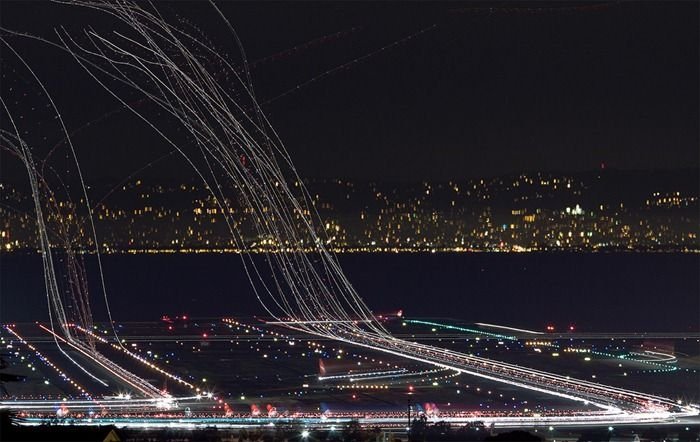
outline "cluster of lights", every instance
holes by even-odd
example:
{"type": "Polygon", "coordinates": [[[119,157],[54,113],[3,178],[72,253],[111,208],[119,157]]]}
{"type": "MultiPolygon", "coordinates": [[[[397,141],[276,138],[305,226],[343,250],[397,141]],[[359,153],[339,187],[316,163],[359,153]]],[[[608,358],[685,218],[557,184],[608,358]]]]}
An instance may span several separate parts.
{"type": "MultiPolygon", "coordinates": [[[[504,335],[485,331],[478,329],[472,329],[463,327],[420,320],[406,319],[403,324],[419,324],[442,328],[444,329],[455,330],[475,334],[483,335],[494,338],[516,341],[518,339],[514,336],[504,335]]],[[[433,331],[437,331],[434,328],[433,331]]]]}
{"type": "Polygon", "coordinates": [[[111,343],[103,337],[96,334],[89,330],[77,325],[74,325],[75,328],[82,332],[91,336],[101,342],[101,343],[109,345],[116,350],[120,351],[137,360],[151,369],[173,380],[194,390],[196,386],[184,380],[180,377],[172,374],[162,369],[155,364],[147,360],[147,359],[128,350],[124,347],[115,343],[111,343]]]}
{"type": "MultiPolygon", "coordinates": [[[[92,348],[86,348],[81,341],[76,340],[69,336],[70,340],[64,338],[42,324],[36,323],[40,328],[50,334],[56,339],[60,340],[90,359],[113,375],[132,386],[146,396],[154,398],[167,398],[171,396],[166,392],[158,389],[143,379],[124,369],[92,348]]],[[[97,381],[107,386],[106,383],[83,369],[97,381]]]]}
{"type": "Polygon", "coordinates": [[[527,346],[557,346],[557,344],[552,342],[553,341],[526,341],[524,344],[527,346]]]}
{"type": "Polygon", "coordinates": [[[338,385],[337,388],[340,389],[389,389],[389,385],[374,385],[354,384],[350,384],[346,385],[338,385]]]}
{"type": "MultiPolygon", "coordinates": [[[[348,317],[352,311],[373,319],[372,314],[338,268],[336,261],[328,254],[316,232],[314,219],[306,223],[302,232],[285,217],[275,215],[289,212],[290,204],[308,210],[305,198],[301,200],[285,186],[270,181],[269,175],[261,171],[278,166],[273,156],[266,156],[269,139],[257,140],[250,134],[266,132],[257,127],[249,127],[234,109],[246,109],[227,95],[218,93],[208,69],[196,62],[197,58],[177,36],[167,42],[178,47],[178,61],[182,60],[189,67],[195,66],[195,75],[188,75],[170,56],[170,51],[158,45],[163,40],[147,37],[168,26],[162,19],[141,9],[138,4],[116,5],[107,2],[89,6],[113,15],[146,39],[144,43],[149,50],[146,62],[162,66],[158,73],[146,70],[136,75],[121,62],[123,54],[128,52],[122,41],[111,40],[118,37],[97,35],[91,41],[96,50],[91,50],[73,41],[64,48],[76,58],[90,58],[97,53],[112,69],[102,73],[127,82],[136,90],[144,93],[165,110],[175,115],[196,142],[187,144],[196,146],[195,153],[206,152],[214,161],[228,166],[221,169],[221,177],[242,191],[250,211],[259,216],[253,217],[259,231],[266,232],[280,244],[309,235],[312,241],[311,248],[321,258],[313,263],[288,256],[279,267],[297,302],[274,300],[287,316],[308,318],[310,323],[326,322],[327,316],[338,318],[348,317]],[[158,84],[162,72],[176,87],[151,89],[153,84],[158,84]],[[323,268],[318,284],[306,284],[307,276],[317,276],[322,264],[323,268]],[[229,140],[242,138],[248,141],[237,145],[235,153],[229,140]],[[254,164],[264,166],[248,168],[244,158],[254,158],[254,164]],[[238,155],[242,151],[241,161],[230,161],[238,155]],[[199,130],[199,123],[204,122],[204,130],[199,130]],[[109,50],[101,51],[103,44],[109,50]],[[324,281],[335,281],[333,285],[324,281]]],[[[456,370],[547,393],[577,399],[569,393],[561,394],[561,390],[613,394],[623,390],[568,379],[551,374],[397,339],[373,323],[371,333],[355,324],[344,327],[337,327],[295,324],[301,329],[326,338],[333,338],[398,356],[456,370]]],[[[222,193],[208,189],[219,205],[229,207],[222,193]]],[[[224,212],[235,242],[238,237],[230,227],[238,222],[224,212]]],[[[633,392],[624,392],[633,399],[644,396],[633,392]]],[[[275,144],[274,148],[285,155],[284,146],[275,144]]],[[[144,117],[157,130],[157,123],[144,117]]],[[[485,332],[479,332],[488,336],[505,337],[485,332]]],[[[95,64],[85,63],[91,72],[95,64]]]]}
{"type": "Polygon", "coordinates": [[[646,359],[632,358],[626,355],[616,355],[604,352],[596,351],[591,351],[592,354],[608,358],[612,358],[628,360],[635,362],[649,365],[655,367],[647,370],[641,370],[640,372],[660,373],[669,372],[680,370],[678,367],[670,364],[662,363],[651,360],[646,359]]]}
{"type": "MultiPolygon", "coordinates": [[[[394,369],[378,371],[351,373],[343,375],[325,376],[320,376],[318,380],[337,380],[350,378],[349,381],[353,382],[360,379],[364,381],[379,377],[401,377],[434,374],[445,371],[445,369],[440,368],[413,373],[409,372],[404,368],[394,365],[394,369]]],[[[279,338],[285,340],[291,340],[288,336],[271,331],[264,332],[259,328],[245,324],[230,318],[223,318],[222,322],[226,323],[230,327],[243,327],[260,333],[260,337],[264,337],[265,333],[275,336],[275,341],[279,338]]],[[[340,389],[389,389],[391,385],[381,384],[370,385],[353,383],[354,384],[340,385],[335,386],[340,389]]],[[[350,356],[370,362],[391,367],[391,363],[350,352],[350,356]]],[[[320,343],[309,340],[306,341],[307,346],[316,353],[322,353],[327,347],[320,343]]],[[[420,382],[429,382],[454,377],[460,374],[449,369],[450,374],[442,377],[425,378],[420,382]]],[[[336,357],[341,358],[346,352],[340,348],[333,348],[332,351],[336,352],[336,357]]],[[[308,388],[309,384],[304,384],[303,387],[308,388]]],[[[357,365],[362,365],[359,361],[357,365]]],[[[304,352],[302,356],[307,355],[304,352]]]]}
{"type": "MultiPolygon", "coordinates": [[[[351,383],[356,380],[355,378],[377,377],[378,376],[386,377],[388,375],[396,375],[408,373],[408,370],[404,369],[398,370],[390,370],[378,371],[366,372],[352,373],[340,375],[319,376],[319,381],[332,380],[343,379],[350,378],[351,383]]],[[[432,370],[429,372],[436,372],[439,370],[432,370]]],[[[413,372],[408,374],[413,375],[413,372]]]]}
{"type": "Polygon", "coordinates": [[[55,370],[61,378],[78,390],[82,395],[89,399],[93,398],[83,387],[68,376],[64,371],[59,368],[39,351],[31,344],[30,344],[14,330],[14,324],[11,325],[5,325],[4,328],[17,337],[17,339],[31,350],[34,351],[38,358],[48,366],[55,370]]]}

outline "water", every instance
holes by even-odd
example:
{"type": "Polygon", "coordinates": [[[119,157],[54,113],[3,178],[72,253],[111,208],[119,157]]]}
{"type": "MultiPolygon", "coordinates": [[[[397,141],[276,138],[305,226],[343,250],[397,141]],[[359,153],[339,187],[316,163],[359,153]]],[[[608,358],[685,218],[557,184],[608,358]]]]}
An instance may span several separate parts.
{"type": "MultiPolygon", "coordinates": [[[[410,317],[442,317],[474,322],[485,322],[540,329],[551,321],[562,327],[574,323],[579,331],[673,331],[696,330],[700,329],[700,255],[678,254],[601,253],[595,254],[497,254],[476,253],[472,254],[357,254],[341,255],[340,260],[350,280],[376,314],[403,309],[410,317]]],[[[154,320],[165,314],[174,315],[186,313],[191,316],[260,315],[264,312],[255,299],[237,255],[199,254],[195,255],[110,255],[103,258],[107,288],[114,318],[121,321],[154,320]]],[[[12,255],[0,256],[0,322],[47,320],[47,310],[39,255],[12,255]]],[[[92,261],[90,265],[93,312],[98,319],[106,318],[92,261]]]]}

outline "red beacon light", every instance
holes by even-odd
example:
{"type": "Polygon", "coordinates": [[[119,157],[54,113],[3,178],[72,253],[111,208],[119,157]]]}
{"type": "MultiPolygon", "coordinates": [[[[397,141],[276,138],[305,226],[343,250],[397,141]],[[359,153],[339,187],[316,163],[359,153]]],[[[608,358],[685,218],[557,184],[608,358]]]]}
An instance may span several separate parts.
{"type": "Polygon", "coordinates": [[[570,325],[569,327],[569,331],[573,332],[574,330],[575,332],[575,327],[574,325],[570,325]]]}
{"type": "Polygon", "coordinates": [[[555,328],[552,324],[546,326],[546,330],[549,332],[553,332],[555,329],[555,328]]]}

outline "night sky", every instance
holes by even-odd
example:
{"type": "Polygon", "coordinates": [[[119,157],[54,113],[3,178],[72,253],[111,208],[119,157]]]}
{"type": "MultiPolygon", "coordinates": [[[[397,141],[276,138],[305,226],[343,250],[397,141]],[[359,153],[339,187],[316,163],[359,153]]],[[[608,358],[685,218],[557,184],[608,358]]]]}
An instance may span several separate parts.
{"type": "MultiPolygon", "coordinates": [[[[224,2],[219,5],[239,33],[250,62],[257,95],[304,177],[343,177],[359,180],[444,180],[505,174],[527,170],[581,171],[598,168],[602,162],[613,168],[634,169],[699,167],[698,108],[698,2],[533,3],[372,3],[224,2]]],[[[121,179],[170,149],[127,112],[97,86],[65,54],[37,43],[12,37],[8,40],[23,53],[52,93],[71,131],[95,121],[72,136],[89,179],[121,179]]],[[[75,32],[89,25],[108,30],[109,20],[68,6],[34,2],[2,2],[2,27],[50,37],[52,27],[63,26],[75,32]]],[[[60,137],[48,112],[40,110],[42,100],[15,58],[3,47],[2,95],[12,102],[34,142],[51,147],[60,137]]],[[[184,24],[208,36],[212,45],[235,61],[239,60],[231,35],[206,3],[157,3],[180,17],[184,24]]],[[[143,172],[146,177],[174,177],[183,171],[172,157],[143,172]]],[[[1,175],[11,177],[17,164],[3,160],[1,175]]]]}

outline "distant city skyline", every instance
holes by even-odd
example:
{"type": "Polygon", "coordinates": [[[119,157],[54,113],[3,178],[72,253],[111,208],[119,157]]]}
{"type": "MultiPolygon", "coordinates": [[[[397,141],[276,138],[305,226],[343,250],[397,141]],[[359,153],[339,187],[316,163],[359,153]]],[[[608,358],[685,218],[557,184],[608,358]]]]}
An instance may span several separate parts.
{"type": "MultiPolygon", "coordinates": [[[[319,227],[327,238],[326,246],[337,252],[359,252],[582,251],[611,250],[693,252],[700,250],[697,210],[700,196],[696,190],[693,171],[657,172],[629,172],[606,170],[581,174],[523,173],[509,176],[444,182],[366,183],[337,179],[306,182],[312,201],[322,220],[319,227]]],[[[134,178],[118,186],[93,186],[93,211],[103,253],[242,252],[241,245],[232,241],[221,210],[199,183],[149,180],[134,178]]],[[[25,252],[37,249],[29,195],[20,188],[1,184],[0,212],[6,220],[0,227],[0,250],[25,252]]],[[[308,238],[294,246],[280,244],[273,237],[256,232],[253,213],[238,201],[231,201],[229,209],[234,216],[247,250],[255,252],[304,249],[313,243],[308,238]]],[[[57,203],[67,216],[81,217],[79,208],[58,196],[57,203]]]]}

